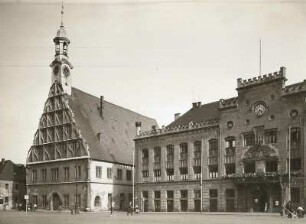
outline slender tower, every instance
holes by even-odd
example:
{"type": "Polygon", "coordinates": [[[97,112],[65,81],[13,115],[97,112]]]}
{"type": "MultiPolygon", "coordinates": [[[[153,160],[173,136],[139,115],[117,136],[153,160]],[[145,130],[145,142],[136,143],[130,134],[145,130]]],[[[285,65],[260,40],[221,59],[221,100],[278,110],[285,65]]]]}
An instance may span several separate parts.
{"type": "Polygon", "coordinates": [[[64,10],[64,6],[62,1],[61,19],[61,23],[60,27],[57,32],[56,36],[53,40],[55,44],[55,55],[54,59],[50,65],[52,69],[52,83],[57,82],[61,84],[65,94],[71,95],[71,69],[73,69],[73,67],[69,60],[68,53],[68,47],[70,43],[70,41],[68,38],[67,32],[63,22],[64,10]]]}

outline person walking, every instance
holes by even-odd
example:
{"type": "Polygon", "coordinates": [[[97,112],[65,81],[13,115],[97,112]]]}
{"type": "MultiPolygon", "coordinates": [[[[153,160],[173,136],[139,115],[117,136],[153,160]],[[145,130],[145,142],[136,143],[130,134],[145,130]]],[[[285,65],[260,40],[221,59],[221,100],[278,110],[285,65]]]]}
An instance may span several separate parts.
{"type": "Polygon", "coordinates": [[[133,207],[132,202],[129,202],[129,206],[127,210],[127,215],[130,215],[128,214],[133,215],[133,207]]]}
{"type": "Polygon", "coordinates": [[[113,216],[114,215],[114,211],[115,203],[114,201],[111,202],[110,211],[110,216],[113,216]]]}

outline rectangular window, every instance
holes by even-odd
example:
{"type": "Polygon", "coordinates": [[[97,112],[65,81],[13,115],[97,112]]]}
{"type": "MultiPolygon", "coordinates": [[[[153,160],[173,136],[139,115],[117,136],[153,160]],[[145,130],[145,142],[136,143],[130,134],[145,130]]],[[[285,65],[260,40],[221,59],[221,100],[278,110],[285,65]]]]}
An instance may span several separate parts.
{"type": "Polygon", "coordinates": [[[182,190],[180,191],[181,195],[181,199],[187,199],[188,197],[188,191],[186,190],[182,190]]]}
{"type": "Polygon", "coordinates": [[[291,201],[294,203],[300,203],[300,188],[298,187],[292,187],[291,190],[291,201]]]}
{"type": "Polygon", "coordinates": [[[244,173],[255,173],[255,162],[247,162],[249,163],[244,163],[244,173]]]}
{"type": "Polygon", "coordinates": [[[47,179],[47,170],[46,169],[42,169],[41,172],[42,181],[46,181],[47,179]]]}
{"type": "Polygon", "coordinates": [[[143,190],[142,195],[144,199],[148,199],[148,191],[144,191],[143,190]]]}
{"type": "Polygon", "coordinates": [[[188,168],[186,167],[182,167],[184,168],[180,168],[180,174],[181,180],[187,180],[188,178],[188,168]]]}
{"type": "Polygon", "coordinates": [[[293,158],[295,159],[291,159],[290,170],[293,171],[301,171],[302,167],[302,165],[301,158],[293,158]]]}
{"type": "Polygon", "coordinates": [[[156,181],[160,181],[161,179],[161,170],[154,170],[154,180],[156,181]]]}
{"type": "Polygon", "coordinates": [[[112,168],[107,168],[107,177],[108,179],[112,179],[112,168]]]}
{"type": "Polygon", "coordinates": [[[47,207],[47,196],[46,195],[42,195],[42,205],[43,207],[47,207]]]}
{"type": "Polygon", "coordinates": [[[32,181],[35,182],[37,181],[37,170],[32,170],[32,181]]]}
{"type": "Polygon", "coordinates": [[[9,202],[9,197],[5,197],[5,204],[8,204],[9,202]]]}
{"type": "Polygon", "coordinates": [[[201,141],[197,141],[195,142],[194,143],[194,158],[199,158],[200,160],[201,156],[201,141]]]}
{"type": "Polygon", "coordinates": [[[225,164],[226,175],[234,174],[236,169],[235,164],[236,163],[232,163],[230,164],[225,164]]]}
{"type": "Polygon", "coordinates": [[[64,179],[67,180],[70,178],[70,171],[69,167],[64,167],[64,179]]]}
{"type": "Polygon", "coordinates": [[[6,183],[5,185],[5,189],[9,189],[9,184],[6,183]]]}
{"type": "Polygon", "coordinates": [[[97,178],[101,179],[102,175],[102,167],[100,166],[96,166],[96,178],[97,178]]]}
{"type": "Polygon", "coordinates": [[[218,197],[218,193],[217,189],[209,189],[209,197],[212,198],[217,198],[218,197]]]}
{"type": "Polygon", "coordinates": [[[201,197],[201,190],[194,190],[194,195],[195,199],[200,199],[201,197]]]}
{"type": "Polygon", "coordinates": [[[266,130],[265,133],[265,143],[267,144],[272,143],[276,143],[277,141],[277,130],[266,130]]]}
{"type": "Polygon", "coordinates": [[[300,128],[291,128],[291,148],[298,148],[300,146],[301,140],[301,133],[300,128]]]}
{"type": "Polygon", "coordinates": [[[229,138],[226,138],[226,148],[234,148],[235,146],[235,138],[231,137],[227,137],[229,138]]]}
{"type": "Polygon", "coordinates": [[[58,168],[52,168],[51,171],[51,180],[54,180],[52,181],[57,180],[58,180],[58,168]]]}
{"type": "Polygon", "coordinates": [[[277,172],[278,170],[278,162],[276,161],[266,161],[266,172],[277,172]]]}
{"type": "Polygon", "coordinates": [[[66,207],[66,208],[70,206],[69,194],[64,194],[64,207],[66,207]]]}
{"type": "Polygon", "coordinates": [[[174,197],[173,191],[167,191],[167,198],[169,199],[173,199],[174,197]]]}
{"type": "Polygon", "coordinates": [[[142,152],[142,164],[148,164],[149,157],[149,153],[148,149],[143,149],[142,152]]]}
{"type": "Polygon", "coordinates": [[[170,181],[174,180],[174,169],[168,169],[166,170],[167,176],[167,180],[170,181]]]}
{"type": "Polygon", "coordinates": [[[244,146],[250,146],[255,144],[255,134],[253,133],[247,133],[245,134],[244,135],[244,146]]]}
{"type": "Polygon", "coordinates": [[[154,191],[154,198],[156,199],[160,199],[161,197],[160,191],[154,191]]]}
{"type": "Polygon", "coordinates": [[[159,147],[155,147],[154,150],[154,162],[156,163],[160,163],[161,159],[161,148],[159,147]]]}
{"type": "Polygon", "coordinates": [[[122,169],[117,169],[117,180],[122,180],[122,169]]]}
{"type": "Polygon", "coordinates": [[[126,177],[127,181],[131,181],[132,179],[132,171],[130,170],[126,170],[126,177]]]}
{"type": "Polygon", "coordinates": [[[81,166],[75,166],[75,179],[80,179],[81,177],[81,166]]]}
{"type": "Polygon", "coordinates": [[[0,198],[0,205],[4,204],[3,203],[3,198],[0,198]]]}
{"type": "Polygon", "coordinates": [[[188,158],[188,145],[187,143],[183,143],[181,144],[180,145],[180,160],[187,160],[188,158]]]}
{"type": "Polygon", "coordinates": [[[174,159],[174,146],[173,145],[169,145],[168,144],[167,149],[166,161],[173,161],[174,159]]]}
{"type": "Polygon", "coordinates": [[[218,156],[218,143],[217,139],[212,139],[210,140],[209,141],[209,156],[212,157],[218,156]]]}
{"type": "Polygon", "coordinates": [[[142,174],[143,178],[148,178],[149,176],[149,171],[147,170],[143,171],[142,170],[142,174]]]}

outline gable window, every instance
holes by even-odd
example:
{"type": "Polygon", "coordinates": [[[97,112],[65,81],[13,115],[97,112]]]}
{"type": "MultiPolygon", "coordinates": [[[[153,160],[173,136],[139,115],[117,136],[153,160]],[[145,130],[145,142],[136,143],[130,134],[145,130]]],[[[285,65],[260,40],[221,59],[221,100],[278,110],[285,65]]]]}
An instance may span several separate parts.
{"type": "Polygon", "coordinates": [[[108,179],[112,179],[112,168],[107,168],[107,177],[108,179]]]}
{"type": "Polygon", "coordinates": [[[96,178],[97,178],[101,179],[102,175],[102,167],[100,166],[96,166],[96,178]]]}
{"type": "Polygon", "coordinates": [[[122,169],[117,169],[117,180],[122,180],[122,169]]]}
{"type": "Polygon", "coordinates": [[[127,181],[131,181],[132,177],[132,173],[131,170],[126,170],[126,177],[127,181]]]}

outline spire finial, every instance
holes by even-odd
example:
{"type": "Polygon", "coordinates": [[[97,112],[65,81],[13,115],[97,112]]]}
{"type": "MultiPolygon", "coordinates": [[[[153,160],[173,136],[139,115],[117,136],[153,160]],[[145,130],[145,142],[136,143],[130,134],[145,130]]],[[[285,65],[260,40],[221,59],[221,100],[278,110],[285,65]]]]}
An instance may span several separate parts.
{"type": "Polygon", "coordinates": [[[62,0],[62,4],[61,17],[61,27],[64,27],[63,21],[64,9],[64,5],[63,0],[62,0]]]}

